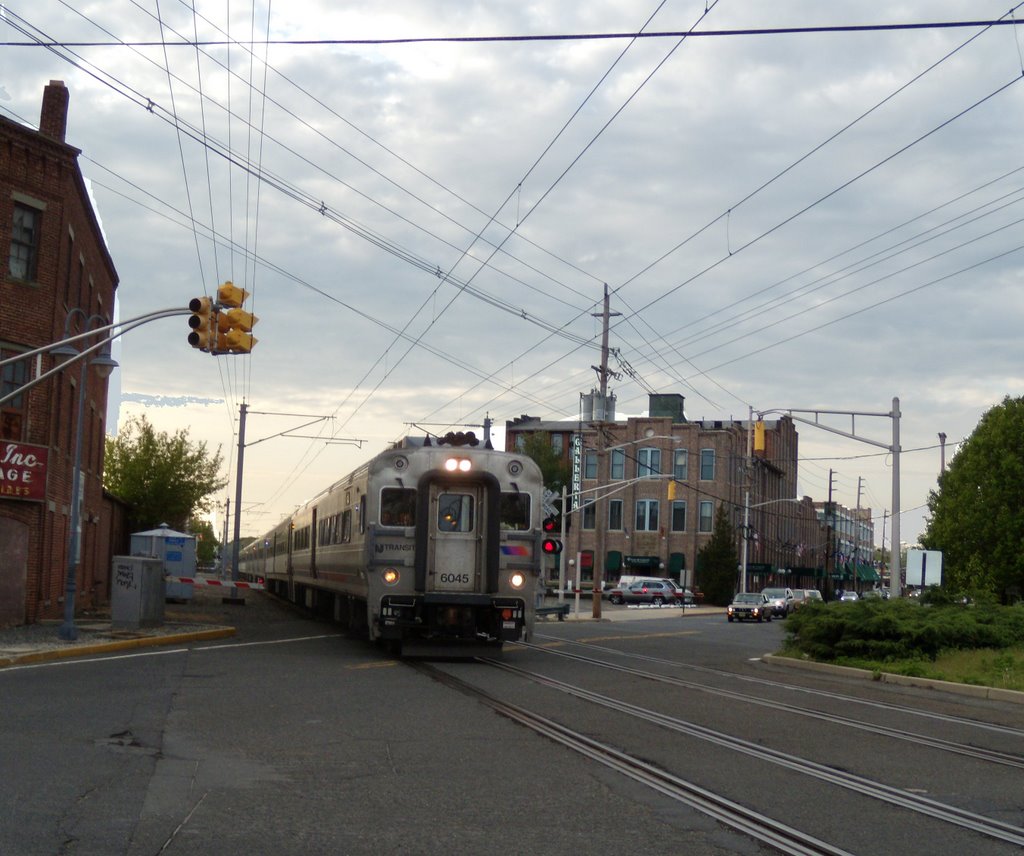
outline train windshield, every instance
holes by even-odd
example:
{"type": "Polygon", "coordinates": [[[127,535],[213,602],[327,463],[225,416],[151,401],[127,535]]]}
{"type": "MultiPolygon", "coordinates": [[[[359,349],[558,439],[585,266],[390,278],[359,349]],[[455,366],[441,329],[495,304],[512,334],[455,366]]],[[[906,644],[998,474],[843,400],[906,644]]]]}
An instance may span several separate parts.
{"type": "Polygon", "coordinates": [[[444,532],[473,532],[474,520],[474,507],[473,496],[468,494],[444,493],[439,496],[438,503],[438,517],[437,522],[438,530],[444,532]]]}
{"type": "Polygon", "coordinates": [[[531,510],[530,495],[526,493],[510,493],[501,493],[500,506],[500,525],[502,529],[523,531],[530,529],[531,510]]]}
{"type": "Polygon", "coordinates": [[[381,525],[388,526],[413,526],[416,522],[416,490],[411,488],[386,487],[381,490],[381,525]]]}

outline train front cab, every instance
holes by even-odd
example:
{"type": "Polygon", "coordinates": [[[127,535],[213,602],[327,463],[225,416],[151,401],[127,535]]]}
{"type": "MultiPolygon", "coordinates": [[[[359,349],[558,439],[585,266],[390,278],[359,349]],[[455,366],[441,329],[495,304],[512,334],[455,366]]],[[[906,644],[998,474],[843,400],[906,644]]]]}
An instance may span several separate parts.
{"type": "Polygon", "coordinates": [[[471,470],[465,473],[432,470],[420,478],[415,493],[413,583],[412,592],[396,584],[394,593],[385,593],[380,600],[379,632],[393,648],[401,645],[404,653],[414,653],[418,641],[447,645],[501,648],[501,643],[520,639],[532,624],[533,610],[532,589],[536,581],[533,566],[537,536],[529,533],[531,506],[528,494],[503,494],[498,479],[490,473],[471,470]],[[517,495],[520,499],[520,510],[515,509],[517,495]],[[503,528],[504,523],[518,528],[503,528]]]}

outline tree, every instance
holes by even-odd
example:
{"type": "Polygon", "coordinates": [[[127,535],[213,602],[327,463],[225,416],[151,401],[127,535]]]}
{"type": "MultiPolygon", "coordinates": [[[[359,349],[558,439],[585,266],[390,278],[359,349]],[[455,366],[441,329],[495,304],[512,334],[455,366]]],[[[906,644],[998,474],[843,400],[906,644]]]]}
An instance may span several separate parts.
{"type": "Polygon", "coordinates": [[[210,510],[209,497],[228,483],[219,475],[223,462],[219,446],[214,454],[209,454],[205,443],[191,443],[184,428],[171,435],[163,431],[158,433],[144,415],[127,421],[116,438],[106,438],[105,447],[104,487],[129,505],[128,519],[133,532],[165,524],[182,531],[192,519],[210,510]]]}
{"type": "Polygon", "coordinates": [[[1005,397],[1001,404],[986,412],[969,438],[961,444],[946,472],[939,476],[938,490],[930,492],[928,502],[930,515],[922,542],[926,549],[943,551],[943,585],[960,592],[986,592],[1006,602],[1018,597],[1024,589],[1024,516],[1020,513],[1024,505],[1024,398],[1005,397]]]}
{"type": "Polygon", "coordinates": [[[571,477],[571,471],[569,465],[551,447],[548,433],[538,432],[526,436],[523,447],[523,453],[532,459],[540,467],[545,487],[559,494],[563,486],[569,484],[571,477]]]}
{"type": "Polygon", "coordinates": [[[205,519],[191,519],[187,531],[196,536],[196,557],[198,565],[209,566],[214,564],[217,557],[217,549],[219,542],[209,520],[205,519]]]}
{"type": "Polygon", "coordinates": [[[696,583],[704,593],[706,603],[717,605],[727,605],[731,602],[737,579],[739,560],[736,545],[736,533],[723,503],[718,505],[716,511],[712,536],[698,554],[697,563],[696,583]]]}

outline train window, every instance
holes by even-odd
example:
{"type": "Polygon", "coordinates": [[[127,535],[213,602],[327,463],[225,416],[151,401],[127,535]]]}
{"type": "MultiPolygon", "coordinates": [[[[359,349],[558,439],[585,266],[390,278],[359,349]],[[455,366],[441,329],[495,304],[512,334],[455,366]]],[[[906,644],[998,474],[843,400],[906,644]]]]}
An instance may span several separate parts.
{"type": "Polygon", "coordinates": [[[366,520],[366,503],[365,496],[360,494],[357,498],[357,504],[356,511],[358,518],[358,528],[359,534],[363,534],[365,532],[366,520]]]}
{"type": "Polygon", "coordinates": [[[341,519],[341,528],[340,539],[341,543],[347,543],[351,541],[352,537],[352,513],[351,509],[347,509],[342,512],[341,519]]]}
{"type": "Polygon", "coordinates": [[[381,525],[388,526],[415,526],[416,496],[416,490],[412,488],[404,488],[386,487],[381,490],[381,525]]]}
{"type": "Polygon", "coordinates": [[[445,493],[440,495],[438,499],[438,509],[437,528],[443,532],[473,532],[473,496],[466,494],[445,493]]]}
{"type": "Polygon", "coordinates": [[[530,495],[525,493],[509,493],[501,493],[500,506],[500,525],[502,529],[522,531],[530,529],[531,511],[530,495]]]}

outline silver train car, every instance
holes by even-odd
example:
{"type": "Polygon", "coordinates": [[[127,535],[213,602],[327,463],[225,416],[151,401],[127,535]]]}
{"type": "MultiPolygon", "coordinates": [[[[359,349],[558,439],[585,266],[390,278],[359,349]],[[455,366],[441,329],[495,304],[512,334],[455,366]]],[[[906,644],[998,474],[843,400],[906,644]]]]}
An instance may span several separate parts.
{"type": "Polygon", "coordinates": [[[262,579],[269,592],[308,608],[374,640],[382,641],[395,653],[414,653],[419,647],[500,648],[503,642],[530,638],[533,628],[536,591],[541,584],[542,498],[544,488],[539,468],[529,457],[481,446],[471,432],[432,439],[407,438],[335,483],[240,552],[239,575],[241,579],[262,579]]]}

